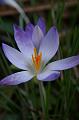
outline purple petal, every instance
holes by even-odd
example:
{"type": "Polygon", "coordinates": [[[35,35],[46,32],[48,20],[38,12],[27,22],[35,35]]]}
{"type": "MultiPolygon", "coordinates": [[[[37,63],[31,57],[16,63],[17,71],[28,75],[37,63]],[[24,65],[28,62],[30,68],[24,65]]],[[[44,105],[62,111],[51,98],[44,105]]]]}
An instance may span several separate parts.
{"type": "Polygon", "coordinates": [[[34,29],[34,25],[30,23],[29,23],[26,25],[25,32],[30,32],[31,37],[34,29]]]}
{"type": "Polygon", "coordinates": [[[24,70],[27,70],[27,66],[25,65],[27,65],[26,60],[22,53],[21,53],[15,49],[5,44],[2,44],[3,50],[6,56],[11,63],[17,67],[24,70]]]}
{"type": "Polygon", "coordinates": [[[79,64],[79,55],[75,56],[74,56],[60,60],[53,62],[49,64],[48,65],[48,69],[53,70],[63,70],[68,69],[74,67],[79,64]]]}
{"type": "Polygon", "coordinates": [[[42,52],[42,60],[43,60],[45,64],[55,55],[58,49],[59,45],[59,36],[56,28],[54,27],[52,27],[48,32],[44,39],[42,41],[40,45],[39,53],[40,52],[42,52]]]}
{"type": "Polygon", "coordinates": [[[38,50],[40,45],[42,39],[43,39],[44,36],[42,31],[41,30],[38,25],[36,25],[33,32],[32,36],[32,40],[34,44],[34,45],[38,50]]]}
{"type": "Polygon", "coordinates": [[[51,71],[47,69],[42,72],[43,73],[38,74],[37,78],[38,80],[47,81],[52,81],[56,79],[60,76],[60,72],[56,71],[51,71]]]}
{"type": "Polygon", "coordinates": [[[17,44],[18,47],[22,53],[26,56],[28,61],[31,60],[32,54],[33,54],[34,46],[31,39],[30,32],[24,32],[23,30],[16,26],[14,26],[14,34],[15,40],[17,44]]]}
{"type": "Polygon", "coordinates": [[[32,79],[33,77],[33,75],[27,71],[21,71],[23,72],[18,72],[13,74],[6,77],[0,81],[0,85],[16,85],[21,83],[26,82],[32,79]]]}
{"type": "Polygon", "coordinates": [[[39,26],[43,33],[44,35],[46,32],[46,27],[44,19],[41,17],[40,17],[37,24],[39,26]]]}

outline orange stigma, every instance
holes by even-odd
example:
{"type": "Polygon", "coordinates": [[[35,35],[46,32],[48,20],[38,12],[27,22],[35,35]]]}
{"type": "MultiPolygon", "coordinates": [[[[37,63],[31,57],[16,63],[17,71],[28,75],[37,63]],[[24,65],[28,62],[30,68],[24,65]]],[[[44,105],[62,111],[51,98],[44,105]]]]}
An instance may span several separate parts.
{"type": "Polygon", "coordinates": [[[38,55],[37,52],[36,48],[34,48],[34,55],[32,55],[32,61],[34,65],[36,73],[38,73],[40,69],[41,65],[42,53],[41,51],[38,55]]]}

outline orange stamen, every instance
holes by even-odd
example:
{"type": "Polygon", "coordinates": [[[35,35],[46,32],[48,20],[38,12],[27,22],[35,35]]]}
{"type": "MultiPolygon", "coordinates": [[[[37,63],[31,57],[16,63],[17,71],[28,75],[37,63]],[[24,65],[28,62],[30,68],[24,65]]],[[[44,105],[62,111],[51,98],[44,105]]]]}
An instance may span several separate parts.
{"type": "Polygon", "coordinates": [[[34,48],[34,55],[32,55],[32,61],[34,65],[36,73],[38,73],[40,69],[41,65],[42,53],[41,51],[39,55],[38,56],[36,48],[34,48]]]}

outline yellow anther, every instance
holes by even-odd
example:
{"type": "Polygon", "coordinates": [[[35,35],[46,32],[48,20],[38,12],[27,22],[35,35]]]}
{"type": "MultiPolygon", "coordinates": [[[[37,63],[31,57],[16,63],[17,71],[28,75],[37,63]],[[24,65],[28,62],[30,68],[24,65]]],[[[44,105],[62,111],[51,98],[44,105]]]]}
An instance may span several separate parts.
{"type": "Polygon", "coordinates": [[[38,73],[40,69],[41,65],[42,56],[42,52],[39,53],[41,54],[37,54],[37,51],[35,47],[34,49],[34,55],[32,55],[32,62],[33,62],[36,73],[38,73]]]}
{"type": "Polygon", "coordinates": [[[42,58],[42,52],[40,52],[40,61],[42,58]]]}
{"type": "Polygon", "coordinates": [[[35,47],[34,49],[34,55],[36,58],[37,55],[37,51],[35,47]]]}

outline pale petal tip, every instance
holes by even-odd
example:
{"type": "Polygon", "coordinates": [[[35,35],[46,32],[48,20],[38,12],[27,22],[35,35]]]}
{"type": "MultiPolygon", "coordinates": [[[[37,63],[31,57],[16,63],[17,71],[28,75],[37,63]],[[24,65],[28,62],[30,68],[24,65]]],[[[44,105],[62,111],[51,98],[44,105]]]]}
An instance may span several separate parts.
{"type": "Polygon", "coordinates": [[[57,27],[55,26],[53,26],[52,29],[56,31],[57,31],[57,27]]]}
{"type": "Polygon", "coordinates": [[[14,32],[19,29],[18,25],[14,24],[13,25],[14,32]]]}
{"type": "Polygon", "coordinates": [[[3,51],[7,48],[5,47],[9,47],[7,44],[3,43],[2,43],[2,47],[3,51]]]}
{"type": "Polygon", "coordinates": [[[6,43],[2,43],[2,48],[5,44],[6,43]]]}
{"type": "Polygon", "coordinates": [[[17,25],[15,24],[13,24],[14,35],[16,32],[23,31],[23,29],[17,25]]]}
{"type": "Polygon", "coordinates": [[[4,43],[2,43],[2,47],[3,51],[4,49],[7,45],[4,43]]]}
{"type": "Polygon", "coordinates": [[[34,29],[36,31],[42,32],[41,33],[43,36],[43,33],[40,27],[38,26],[40,25],[36,25],[34,29]]]}
{"type": "Polygon", "coordinates": [[[50,29],[52,33],[56,35],[56,37],[60,38],[59,37],[58,31],[56,26],[52,26],[50,29]]]}
{"type": "Polygon", "coordinates": [[[39,17],[37,24],[39,26],[43,33],[44,35],[46,32],[46,28],[45,21],[43,17],[39,17]]]}
{"type": "Polygon", "coordinates": [[[35,27],[36,29],[40,29],[39,25],[36,25],[35,27]]]}

